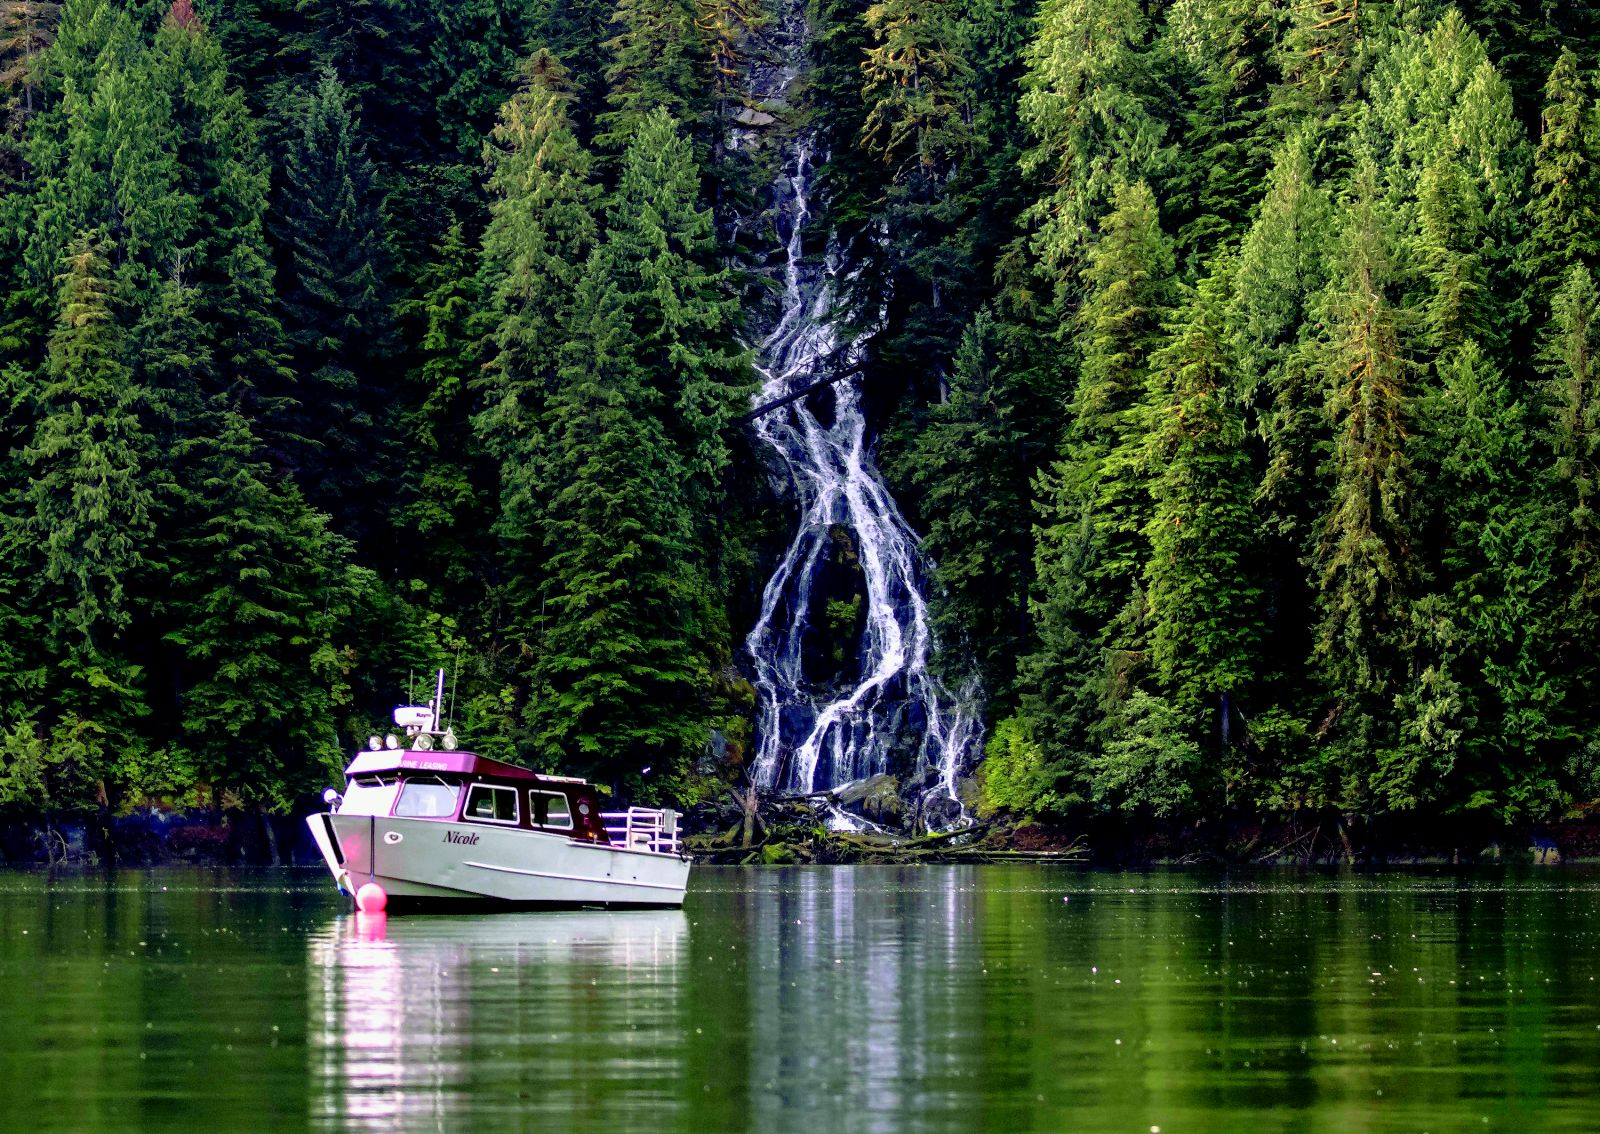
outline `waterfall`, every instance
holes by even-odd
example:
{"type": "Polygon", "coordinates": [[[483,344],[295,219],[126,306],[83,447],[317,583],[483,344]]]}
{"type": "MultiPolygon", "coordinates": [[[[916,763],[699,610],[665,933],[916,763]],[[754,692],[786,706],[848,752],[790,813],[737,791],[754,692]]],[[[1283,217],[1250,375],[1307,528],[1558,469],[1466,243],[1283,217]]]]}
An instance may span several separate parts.
{"type": "MultiPolygon", "coordinates": [[[[758,742],[753,776],[762,789],[806,794],[893,771],[921,783],[924,821],[945,828],[965,821],[955,782],[982,738],[975,687],[955,697],[928,669],[934,643],[927,611],[928,567],[917,540],[873,464],[859,378],[847,378],[754,421],[753,430],[771,454],[798,508],[798,528],[765,588],[758,620],[746,639],[758,695],[758,742]],[[812,615],[814,589],[830,548],[842,536],[854,553],[864,594],[863,630],[846,680],[819,683],[805,674],[807,638],[815,634],[812,615]]],[[[771,192],[783,286],[776,322],[755,347],[759,406],[861,362],[861,343],[839,340],[838,283],[848,268],[834,244],[820,261],[806,259],[801,243],[812,222],[815,132],[807,128],[782,140],[781,169],[771,192]]],[[[785,0],[778,29],[785,65],[750,77],[756,94],[774,109],[785,106],[791,83],[806,69],[809,40],[803,2],[785,0]]],[[[736,144],[752,144],[757,136],[747,132],[736,144]]]]}

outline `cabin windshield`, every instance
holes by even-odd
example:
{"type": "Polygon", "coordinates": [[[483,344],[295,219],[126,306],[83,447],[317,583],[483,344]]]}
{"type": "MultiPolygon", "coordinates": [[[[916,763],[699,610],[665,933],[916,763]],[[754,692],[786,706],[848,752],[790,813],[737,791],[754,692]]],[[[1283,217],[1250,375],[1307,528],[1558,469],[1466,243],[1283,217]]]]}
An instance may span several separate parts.
{"type": "Polygon", "coordinates": [[[406,780],[394,811],[397,817],[454,819],[460,787],[436,777],[424,779],[406,780]]]}
{"type": "Polygon", "coordinates": [[[402,782],[397,777],[363,776],[351,780],[345,792],[339,810],[339,814],[372,815],[389,815],[402,782]]]}

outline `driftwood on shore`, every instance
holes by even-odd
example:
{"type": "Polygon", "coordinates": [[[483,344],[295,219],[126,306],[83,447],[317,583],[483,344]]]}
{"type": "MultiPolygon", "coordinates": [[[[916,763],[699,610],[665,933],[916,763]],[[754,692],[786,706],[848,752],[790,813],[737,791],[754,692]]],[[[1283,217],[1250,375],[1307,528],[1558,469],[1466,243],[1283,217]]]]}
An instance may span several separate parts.
{"type": "Polygon", "coordinates": [[[721,815],[735,820],[729,827],[688,837],[685,845],[700,861],[715,864],[880,864],[1087,861],[1088,851],[1081,838],[1058,848],[1021,849],[1012,844],[1008,829],[975,820],[951,829],[911,834],[884,829],[840,808],[846,802],[830,792],[763,799],[755,789],[747,787],[730,791],[734,807],[721,815]],[[840,825],[846,816],[864,829],[845,829],[840,825]]]}

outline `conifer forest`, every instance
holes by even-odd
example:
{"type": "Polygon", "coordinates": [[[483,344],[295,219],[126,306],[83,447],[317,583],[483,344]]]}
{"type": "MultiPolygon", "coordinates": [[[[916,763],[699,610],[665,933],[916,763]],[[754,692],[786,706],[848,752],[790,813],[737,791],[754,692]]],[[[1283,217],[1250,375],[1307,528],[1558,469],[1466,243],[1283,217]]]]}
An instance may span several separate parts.
{"type": "MultiPolygon", "coordinates": [[[[922,543],[939,680],[981,698],[983,735],[961,772],[971,810],[1074,823],[1301,815],[1352,825],[1413,817],[1505,826],[1548,822],[1600,795],[1600,7],[1522,0],[810,0],[808,66],[785,107],[766,105],[749,76],[776,65],[776,0],[0,0],[0,813],[193,804],[289,811],[330,783],[397,702],[447,668],[456,731],[475,752],[602,781],[627,798],[692,805],[747,781],[758,724],[746,639],[794,523],[794,494],[753,439],[754,349],[776,289],[752,250],[772,248],[773,139],[807,128],[820,140],[805,257],[842,261],[838,374],[861,390],[875,463],[922,543]]],[[[822,685],[849,673],[862,609],[850,531],[832,537],[807,670],[822,685]]]]}

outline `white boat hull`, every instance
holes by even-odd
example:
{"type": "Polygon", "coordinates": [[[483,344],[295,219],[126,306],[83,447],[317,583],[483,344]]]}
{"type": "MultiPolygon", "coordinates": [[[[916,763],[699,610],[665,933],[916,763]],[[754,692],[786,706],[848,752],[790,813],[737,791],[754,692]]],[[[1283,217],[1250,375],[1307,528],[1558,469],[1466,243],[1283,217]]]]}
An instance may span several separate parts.
{"type": "Polygon", "coordinates": [[[427,819],[361,815],[317,814],[306,820],[334,878],[351,895],[368,881],[381,885],[394,906],[485,902],[556,907],[682,907],[690,863],[684,856],[578,841],[561,834],[427,819]]]}

